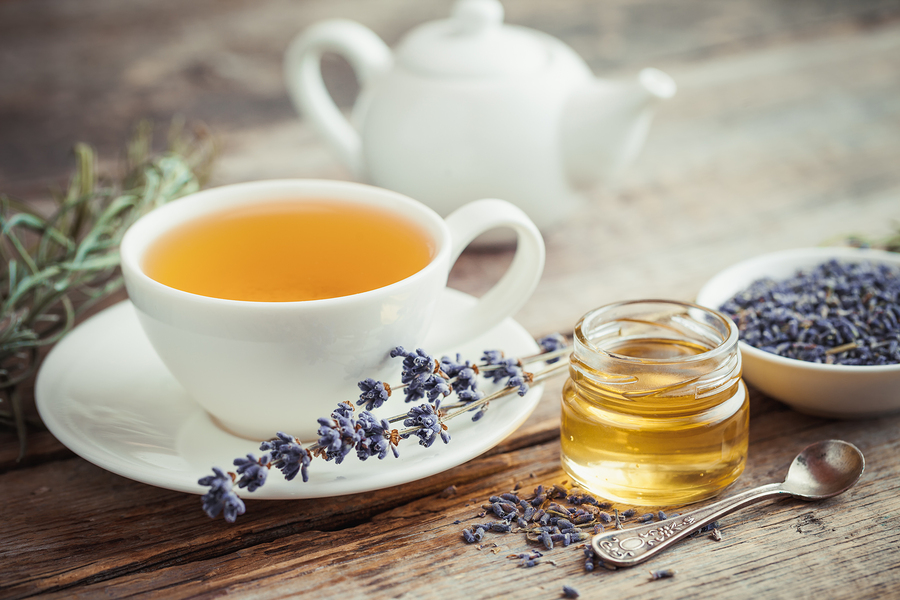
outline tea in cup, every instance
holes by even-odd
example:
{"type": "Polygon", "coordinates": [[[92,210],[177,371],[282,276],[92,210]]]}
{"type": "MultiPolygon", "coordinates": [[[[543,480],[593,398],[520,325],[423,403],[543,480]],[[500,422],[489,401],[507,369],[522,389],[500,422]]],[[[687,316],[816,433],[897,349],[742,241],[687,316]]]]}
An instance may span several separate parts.
{"type": "Polygon", "coordinates": [[[444,219],[424,205],[400,194],[362,184],[316,180],[279,180],[230,185],[199,192],[165,205],[140,219],[127,232],[121,244],[122,267],[128,292],[146,335],[169,371],[222,427],[240,436],[262,440],[282,430],[308,441],[316,438],[317,418],[330,414],[338,402],[358,399],[357,381],[370,377],[389,381],[398,369],[387,353],[396,346],[442,351],[482,334],[524,305],[539,280],[544,264],[544,246],[539,232],[519,208],[501,200],[480,200],[466,205],[444,219]],[[477,302],[452,314],[434,315],[449,272],[460,252],[478,235],[496,227],[511,227],[518,236],[516,255],[506,275],[477,302]]]}

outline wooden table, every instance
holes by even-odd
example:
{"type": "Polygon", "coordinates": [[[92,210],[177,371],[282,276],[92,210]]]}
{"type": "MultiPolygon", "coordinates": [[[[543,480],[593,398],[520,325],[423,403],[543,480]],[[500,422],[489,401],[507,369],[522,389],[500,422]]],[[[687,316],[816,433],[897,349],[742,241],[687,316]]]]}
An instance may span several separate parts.
{"type": "MultiPolygon", "coordinates": [[[[3,523],[0,527],[0,598],[190,597],[443,598],[559,598],[566,583],[587,598],[900,598],[900,417],[837,422],[806,416],[753,392],[750,460],[738,489],[780,479],[796,452],[819,438],[841,438],[857,444],[867,456],[867,471],[855,489],[818,505],[787,501],[748,509],[722,521],[722,542],[695,538],[638,569],[584,573],[581,549],[555,548],[534,568],[524,569],[506,556],[536,548],[520,535],[490,534],[483,545],[465,545],[460,532],[493,493],[560,482],[558,381],[548,385],[536,411],[516,433],[477,459],[424,480],[380,491],[322,501],[248,501],[248,512],[233,525],[203,516],[198,497],[145,485],[109,473],[72,454],[47,432],[33,431],[26,460],[17,464],[15,435],[0,431],[0,483],[3,523]],[[676,568],[675,578],[651,582],[647,569],[676,568]]],[[[822,244],[856,233],[876,237],[888,234],[900,218],[900,3],[889,0],[681,2],[658,0],[553,0],[506,0],[506,20],[560,36],[605,76],[629,76],[645,65],[663,68],[678,82],[679,94],[660,108],[644,152],[614,191],[599,192],[581,216],[546,236],[547,268],[539,289],[515,318],[533,335],[569,330],[585,311],[608,302],[647,296],[690,300],[705,280],[734,261],[772,250],[822,244]]],[[[109,166],[139,117],[167,120],[174,113],[206,121],[224,143],[213,183],[280,177],[349,177],[289,105],[280,77],[280,56],[292,34],[325,17],[349,17],[365,23],[392,45],[411,25],[447,14],[449,0],[228,1],[5,0],[0,9],[0,189],[36,201],[71,169],[70,146],[79,139],[97,145],[109,166]]],[[[510,251],[466,251],[451,276],[453,286],[477,295],[507,266],[510,251]]],[[[356,88],[345,64],[327,62],[328,82],[342,105],[350,104],[356,88]]]]}

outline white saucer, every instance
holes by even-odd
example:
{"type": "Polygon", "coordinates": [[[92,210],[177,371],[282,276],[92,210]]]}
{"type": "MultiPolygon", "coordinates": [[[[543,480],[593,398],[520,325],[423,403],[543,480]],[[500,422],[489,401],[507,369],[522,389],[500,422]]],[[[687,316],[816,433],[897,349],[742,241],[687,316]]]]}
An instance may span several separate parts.
{"type": "MultiPolygon", "coordinates": [[[[210,473],[213,466],[233,471],[232,460],[250,453],[259,454],[259,443],[234,436],[216,426],[208,415],[171,376],[153,350],[138,323],[132,304],[126,300],[85,321],[56,345],[41,366],[35,389],[37,407],[45,424],[60,441],[83,458],[114,473],[144,483],[188,493],[205,493],[196,480],[210,473]]],[[[251,494],[241,490],[244,497],[267,499],[316,498],[369,491],[414,481],[446,470],[470,460],[499,443],[525,421],[538,404],[543,388],[537,385],[524,397],[513,394],[495,401],[477,424],[463,415],[448,422],[451,443],[436,442],[430,449],[420,446],[414,437],[399,443],[400,458],[370,459],[362,463],[352,454],[340,465],[314,458],[309,470],[309,482],[287,481],[273,468],[264,487],[251,494]]],[[[478,360],[485,349],[502,349],[509,357],[535,353],[539,346],[523,328],[511,318],[456,350],[470,360],[478,360]]],[[[469,295],[449,289],[442,297],[437,315],[474,301],[469,295]]],[[[399,415],[409,408],[399,393],[377,412],[380,417],[399,415]]]]}

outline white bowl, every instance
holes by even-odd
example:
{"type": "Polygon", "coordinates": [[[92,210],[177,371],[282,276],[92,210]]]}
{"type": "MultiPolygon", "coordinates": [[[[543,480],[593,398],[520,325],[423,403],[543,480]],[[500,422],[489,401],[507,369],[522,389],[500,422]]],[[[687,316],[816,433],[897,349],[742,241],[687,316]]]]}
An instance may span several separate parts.
{"type": "MultiPolygon", "coordinates": [[[[876,417],[900,411],[900,364],[873,366],[828,365],[787,358],[755,348],[741,341],[739,345],[743,361],[743,377],[747,382],[767,395],[783,402],[803,413],[834,418],[865,418],[876,417]]],[[[815,267],[833,258],[843,261],[869,261],[887,263],[900,266],[900,254],[875,250],[836,247],[799,249],[771,253],[741,262],[722,271],[704,285],[697,296],[697,303],[718,310],[725,302],[757,280],[767,276],[780,281],[794,276],[799,269],[815,267]]]]}

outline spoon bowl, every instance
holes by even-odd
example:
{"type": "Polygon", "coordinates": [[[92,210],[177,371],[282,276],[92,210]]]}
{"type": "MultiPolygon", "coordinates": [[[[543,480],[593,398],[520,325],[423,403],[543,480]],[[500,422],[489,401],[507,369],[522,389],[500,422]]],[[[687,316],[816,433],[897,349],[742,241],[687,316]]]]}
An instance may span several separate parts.
{"type": "Polygon", "coordinates": [[[858,480],[864,471],[865,463],[864,457],[860,450],[852,444],[838,440],[824,440],[810,445],[795,458],[790,467],[783,485],[785,490],[795,497],[804,500],[811,501],[824,499],[835,496],[851,488],[858,480]]]}
{"type": "Polygon", "coordinates": [[[661,523],[653,523],[622,531],[615,531],[595,536],[591,543],[596,556],[605,564],[620,567],[633,566],[648,559],[695,532],[713,523],[720,518],[751,504],[772,498],[789,496],[808,501],[820,500],[839,495],[852,487],[864,473],[865,461],[862,452],[853,444],[838,440],[823,440],[808,446],[792,462],[784,482],[764,485],[741,493],[706,507],[689,512],[661,523]]]}

